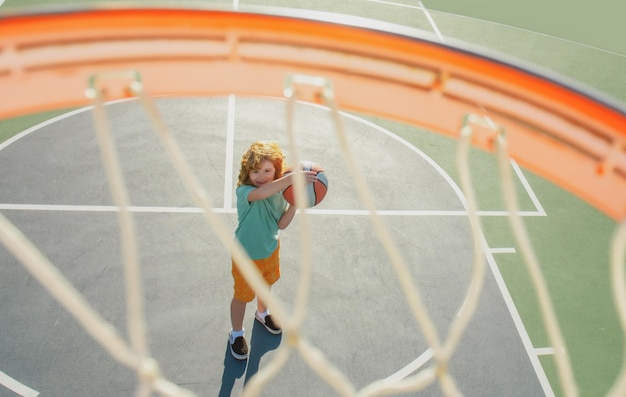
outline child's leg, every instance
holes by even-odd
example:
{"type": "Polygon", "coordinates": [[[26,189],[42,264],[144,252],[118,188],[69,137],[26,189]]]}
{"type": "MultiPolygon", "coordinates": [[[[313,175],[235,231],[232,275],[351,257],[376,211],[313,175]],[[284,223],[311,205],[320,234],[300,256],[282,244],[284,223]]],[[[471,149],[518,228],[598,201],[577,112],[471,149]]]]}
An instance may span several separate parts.
{"type": "Polygon", "coordinates": [[[247,302],[254,300],[254,293],[242,275],[233,261],[232,264],[232,274],[234,282],[234,294],[230,305],[231,321],[233,331],[243,331],[243,324],[247,302]]]}
{"type": "Polygon", "coordinates": [[[281,327],[276,321],[269,313],[267,304],[261,299],[257,298],[257,311],[255,314],[256,319],[267,329],[267,331],[275,335],[282,333],[281,327]]]}
{"type": "Polygon", "coordinates": [[[229,344],[231,353],[236,360],[247,360],[249,352],[247,343],[244,336],[243,323],[246,305],[247,303],[235,297],[232,298],[231,305],[231,317],[232,329],[229,334],[229,344]]]}
{"type": "Polygon", "coordinates": [[[233,296],[230,309],[231,313],[231,322],[233,331],[241,331],[243,328],[243,323],[245,312],[246,306],[246,302],[241,301],[233,296]]]}
{"type": "MultiPolygon", "coordinates": [[[[277,247],[274,251],[270,257],[257,261],[257,265],[262,274],[270,289],[270,291],[272,286],[280,277],[280,258],[279,254],[280,248],[280,240],[277,247]]],[[[268,309],[268,305],[261,298],[257,296],[257,313],[267,313],[268,309]]]]}
{"type": "Polygon", "coordinates": [[[264,301],[259,297],[257,297],[257,312],[260,313],[264,313],[266,312],[268,308],[264,301]]]}

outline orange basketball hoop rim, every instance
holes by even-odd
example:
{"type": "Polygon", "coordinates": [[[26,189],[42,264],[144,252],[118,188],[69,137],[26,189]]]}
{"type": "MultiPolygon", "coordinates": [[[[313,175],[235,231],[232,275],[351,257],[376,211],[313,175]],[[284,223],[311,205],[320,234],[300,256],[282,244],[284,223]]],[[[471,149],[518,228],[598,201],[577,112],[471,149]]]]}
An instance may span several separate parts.
{"type": "MultiPolygon", "coordinates": [[[[511,157],[524,167],[576,194],[614,219],[623,219],[626,213],[626,114],[623,107],[587,90],[547,76],[543,72],[500,60],[483,52],[456,44],[442,44],[420,31],[383,23],[327,14],[299,14],[283,10],[272,13],[170,8],[118,8],[69,10],[47,13],[3,16],[0,21],[0,119],[57,108],[88,105],[91,101],[84,94],[90,83],[101,85],[110,100],[128,96],[130,80],[140,81],[153,96],[237,95],[283,97],[286,78],[294,74],[322,77],[332,84],[333,95],[341,109],[370,114],[414,125],[455,138],[463,126],[472,125],[474,146],[490,151],[496,134],[505,133],[511,157]]],[[[317,87],[301,87],[301,100],[319,102],[317,87]]]]}

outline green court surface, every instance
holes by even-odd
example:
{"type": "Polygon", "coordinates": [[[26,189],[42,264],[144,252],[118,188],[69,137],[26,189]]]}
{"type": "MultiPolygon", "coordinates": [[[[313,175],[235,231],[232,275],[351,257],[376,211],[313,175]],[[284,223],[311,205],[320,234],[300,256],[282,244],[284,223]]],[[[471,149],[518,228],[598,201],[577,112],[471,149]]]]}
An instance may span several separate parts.
{"type": "MultiPolygon", "coordinates": [[[[615,222],[584,202],[532,173],[523,172],[532,191],[517,183],[521,210],[540,212],[530,195],[535,195],[546,215],[526,216],[524,220],[547,281],[572,361],[581,396],[604,396],[613,383],[620,368],[624,343],[611,294],[609,266],[609,249],[615,222]]],[[[591,88],[621,104],[626,103],[626,41],[617,39],[626,35],[619,6],[608,0],[597,2],[591,8],[562,0],[546,5],[539,0],[524,2],[445,0],[421,2],[428,8],[437,28],[445,38],[463,40],[473,45],[489,48],[509,60],[514,59],[591,88]]],[[[433,31],[428,15],[420,9],[419,2],[406,0],[390,1],[309,1],[267,0],[235,2],[242,9],[249,5],[274,6],[342,13],[381,20],[433,31]]],[[[495,253],[497,265],[535,349],[550,348],[522,256],[517,252],[495,253]]],[[[411,143],[437,162],[450,175],[458,181],[454,156],[455,142],[447,138],[409,126],[369,117],[372,121],[411,143]]],[[[504,211],[504,206],[500,191],[499,178],[492,155],[475,150],[471,156],[480,211],[504,211]]],[[[505,249],[518,249],[505,215],[483,215],[481,219],[488,246],[505,249]]],[[[60,110],[0,121],[0,141],[67,111],[60,110]]],[[[556,396],[562,395],[551,354],[541,354],[540,360],[556,396]]],[[[25,6],[50,5],[48,1],[26,0],[7,0],[0,8],[0,12],[11,12],[25,6]]],[[[218,5],[232,8],[234,3],[206,1],[203,5],[218,5]]],[[[75,0],[64,3],[83,5],[96,1],[75,0]]]]}

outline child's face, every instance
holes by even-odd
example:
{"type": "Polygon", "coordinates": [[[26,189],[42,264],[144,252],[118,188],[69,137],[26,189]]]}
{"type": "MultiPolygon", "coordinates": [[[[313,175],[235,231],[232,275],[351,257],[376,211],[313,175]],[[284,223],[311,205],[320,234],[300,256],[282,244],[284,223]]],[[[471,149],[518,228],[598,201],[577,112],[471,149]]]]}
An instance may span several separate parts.
{"type": "Polygon", "coordinates": [[[272,162],[266,159],[260,163],[258,168],[250,171],[249,176],[250,181],[253,186],[258,188],[264,184],[270,182],[274,180],[275,172],[275,168],[272,162]]]}

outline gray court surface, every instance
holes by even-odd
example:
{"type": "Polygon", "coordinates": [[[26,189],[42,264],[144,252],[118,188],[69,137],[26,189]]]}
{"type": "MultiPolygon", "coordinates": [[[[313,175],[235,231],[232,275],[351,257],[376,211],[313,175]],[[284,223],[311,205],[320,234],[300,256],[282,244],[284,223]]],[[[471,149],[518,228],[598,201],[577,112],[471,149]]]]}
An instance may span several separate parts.
{"type": "MultiPolygon", "coordinates": [[[[228,351],[229,305],[232,294],[229,255],[181,185],[143,111],[135,101],[127,101],[107,106],[138,229],[150,350],[168,379],[203,396],[239,396],[245,381],[271,360],[284,337],[270,335],[253,320],[254,304],[249,305],[245,323],[252,354],[247,363],[234,360],[228,351]]],[[[372,229],[340,153],[328,110],[314,106],[298,105],[295,122],[302,157],[325,166],[331,184],[325,201],[309,213],[313,232],[313,272],[310,297],[302,334],[360,389],[375,379],[407,376],[399,370],[413,362],[410,372],[418,369],[417,357],[428,357],[428,345],[409,309],[389,260],[372,229]]],[[[126,335],[125,293],[118,228],[89,111],[81,111],[37,129],[0,150],[0,201],[2,212],[32,240],[101,315],[126,335]]],[[[374,200],[406,261],[442,339],[463,300],[471,272],[472,245],[468,222],[456,191],[447,178],[416,149],[360,117],[343,117],[356,158],[368,182],[374,200]]],[[[4,248],[0,246],[0,370],[45,397],[96,396],[132,396],[137,375],[113,360],[4,248]]],[[[285,103],[280,100],[235,98],[160,99],[156,102],[223,220],[234,231],[236,223],[233,195],[239,157],[253,140],[277,140],[286,150],[285,103]],[[228,115],[234,116],[233,128],[228,128],[228,115]],[[232,137],[232,154],[225,148],[232,137]]],[[[492,274],[488,272],[478,309],[452,359],[450,371],[461,391],[467,396],[538,396],[544,393],[492,274]]],[[[263,396],[327,396],[336,394],[306,363],[297,352],[293,350],[285,366],[264,388],[263,396]]],[[[282,277],[272,290],[290,311],[293,307],[299,272],[301,214],[281,236],[282,277]]],[[[417,395],[436,396],[443,394],[436,383],[417,395]]],[[[18,396],[0,385],[0,396],[18,396]]]]}

